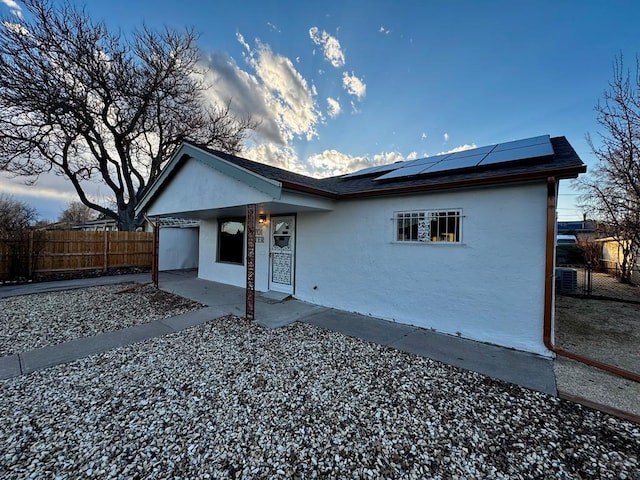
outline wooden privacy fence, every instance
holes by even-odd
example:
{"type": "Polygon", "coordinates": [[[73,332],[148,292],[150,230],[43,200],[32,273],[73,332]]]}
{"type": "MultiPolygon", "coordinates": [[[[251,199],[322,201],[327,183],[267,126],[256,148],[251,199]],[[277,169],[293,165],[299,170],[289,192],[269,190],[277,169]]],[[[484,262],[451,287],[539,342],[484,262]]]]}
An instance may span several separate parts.
{"type": "Polygon", "coordinates": [[[28,278],[91,270],[103,270],[132,267],[147,268],[152,265],[153,233],[145,232],[129,232],[107,231],[101,232],[79,231],[32,231],[24,241],[22,247],[16,247],[16,242],[0,236],[0,280],[15,280],[17,264],[19,266],[20,276],[28,278]]]}

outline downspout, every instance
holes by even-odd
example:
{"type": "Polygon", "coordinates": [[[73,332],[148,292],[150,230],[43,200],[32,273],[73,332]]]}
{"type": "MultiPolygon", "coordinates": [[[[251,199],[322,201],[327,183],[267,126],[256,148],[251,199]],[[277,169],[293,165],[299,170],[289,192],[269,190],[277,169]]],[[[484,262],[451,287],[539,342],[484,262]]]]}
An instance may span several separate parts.
{"type": "Polygon", "coordinates": [[[569,358],[613,374],[636,382],[640,382],[640,374],[626,370],[571,352],[562,349],[555,346],[552,341],[552,320],[554,304],[553,300],[555,277],[555,260],[554,255],[555,251],[556,221],[556,197],[557,181],[555,177],[547,177],[547,207],[546,240],[545,281],[545,293],[543,339],[544,344],[546,348],[558,355],[569,358]]]}

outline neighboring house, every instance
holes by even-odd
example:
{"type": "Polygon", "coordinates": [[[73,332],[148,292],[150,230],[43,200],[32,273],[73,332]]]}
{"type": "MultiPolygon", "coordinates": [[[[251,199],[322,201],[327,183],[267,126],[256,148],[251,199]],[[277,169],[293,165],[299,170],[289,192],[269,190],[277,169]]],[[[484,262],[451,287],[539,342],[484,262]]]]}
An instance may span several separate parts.
{"type": "Polygon", "coordinates": [[[291,294],[300,300],[431,329],[543,355],[552,355],[545,345],[552,321],[556,200],[558,180],[576,177],[587,169],[565,138],[543,136],[367,169],[344,176],[316,179],[238,157],[185,144],[176,152],[138,206],[151,217],[167,216],[199,219],[199,278],[245,287],[246,283],[246,205],[257,205],[258,213],[255,264],[255,284],[258,291],[275,290],[291,294]]]}
{"type": "MultiPolygon", "coordinates": [[[[623,247],[629,249],[629,240],[623,239],[617,239],[612,237],[596,239],[593,243],[601,246],[601,255],[599,268],[603,270],[610,275],[619,276],[622,270],[622,266],[624,259],[623,247]]],[[[640,269],[637,261],[630,266],[631,274],[630,281],[635,284],[640,284],[640,269]]]]}
{"type": "Polygon", "coordinates": [[[118,227],[116,221],[112,219],[99,219],[85,222],[86,223],[75,224],[70,227],[74,230],[91,231],[118,231],[118,227]]]}
{"type": "Polygon", "coordinates": [[[585,219],[581,221],[569,221],[557,222],[557,231],[559,235],[575,235],[579,242],[585,242],[593,240],[595,237],[595,225],[593,221],[587,220],[585,219]]]}

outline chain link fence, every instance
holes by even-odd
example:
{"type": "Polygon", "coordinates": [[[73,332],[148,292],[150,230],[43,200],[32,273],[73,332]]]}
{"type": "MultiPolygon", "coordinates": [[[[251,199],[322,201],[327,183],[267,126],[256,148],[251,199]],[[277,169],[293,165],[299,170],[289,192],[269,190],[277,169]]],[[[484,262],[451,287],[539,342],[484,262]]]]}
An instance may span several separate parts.
{"type": "Polygon", "coordinates": [[[555,279],[556,291],[561,294],[635,302],[640,302],[640,270],[634,269],[631,276],[633,283],[624,283],[620,281],[621,270],[614,264],[609,266],[606,262],[599,262],[595,265],[589,261],[583,264],[561,265],[556,267],[555,279]]]}

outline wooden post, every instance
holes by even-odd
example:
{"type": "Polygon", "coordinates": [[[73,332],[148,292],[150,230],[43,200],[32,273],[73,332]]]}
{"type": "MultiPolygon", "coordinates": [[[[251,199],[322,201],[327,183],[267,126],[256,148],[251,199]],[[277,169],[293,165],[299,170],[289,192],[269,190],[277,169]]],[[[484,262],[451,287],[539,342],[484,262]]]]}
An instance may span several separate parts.
{"type": "Polygon", "coordinates": [[[256,204],[248,204],[246,210],[246,221],[247,243],[246,266],[246,318],[249,320],[255,320],[255,255],[256,233],[256,204]]]}
{"type": "Polygon", "coordinates": [[[34,234],[33,230],[29,230],[29,236],[28,259],[28,264],[27,277],[28,279],[32,279],[33,269],[34,247],[34,234]]]}
{"type": "Polygon", "coordinates": [[[108,232],[105,227],[104,234],[104,245],[103,266],[103,271],[106,272],[108,267],[108,232]]]}
{"type": "Polygon", "coordinates": [[[152,281],[156,289],[159,287],[159,247],[160,225],[160,221],[158,217],[156,217],[155,224],[153,227],[153,234],[152,257],[152,281]]]}

